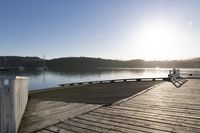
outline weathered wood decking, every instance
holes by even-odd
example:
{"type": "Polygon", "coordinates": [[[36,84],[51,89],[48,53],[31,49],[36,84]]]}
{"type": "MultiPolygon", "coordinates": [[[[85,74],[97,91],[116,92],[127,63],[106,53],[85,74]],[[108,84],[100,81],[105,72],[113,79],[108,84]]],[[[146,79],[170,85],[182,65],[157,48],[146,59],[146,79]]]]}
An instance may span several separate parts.
{"type": "Polygon", "coordinates": [[[49,125],[52,125],[60,122],[61,121],[71,118],[72,118],[83,113],[85,113],[96,108],[100,107],[101,105],[88,104],[80,103],[71,103],[51,101],[41,101],[43,102],[39,102],[39,104],[35,104],[37,108],[34,107],[34,104],[34,103],[28,105],[33,105],[32,107],[30,106],[28,106],[27,111],[27,113],[25,113],[24,117],[22,120],[21,126],[19,130],[19,132],[24,133],[33,132],[41,129],[49,125]]]}
{"type": "MultiPolygon", "coordinates": [[[[108,106],[104,106],[92,104],[76,103],[67,103],[61,102],[60,105],[64,104],[65,106],[58,106],[59,104],[54,105],[55,103],[50,103],[45,107],[41,104],[41,108],[37,107],[36,111],[32,115],[35,113],[44,113],[49,111],[49,116],[41,118],[41,122],[36,125],[37,130],[31,130],[38,133],[56,133],[60,132],[65,133],[72,133],[83,132],[87,133],[100,132],[121,132],[125,133],[150,132],[189,132],[187,133],[196,132],[200,132],[200,79],[190,79],[181,86],[177,88],[175,85],[170,82],[164,82],[157,85],[131,97],[116,102],[112,105],[108,106]],[[50,119],[55,117],[56,119],[50,124],[45,126],[41,126],[45,119],[48,123],[50,119]],[[55,114],[56,110],[65,109],[63,108],[68,108],[68,112],[61,114],[55,114]],[[80,110],[86,110],[84,111],[80,113],[80,110]],[[79,113],[71,113],[75,111],[79,113]]],[[[25,128],[21,127],[20,131],[31,131],[24,126],[25,128]]],[[[29,117],[25,115],[25,119],[29,117]]],[[[31,122],[27,122],[29,125],[31,122]]]]}

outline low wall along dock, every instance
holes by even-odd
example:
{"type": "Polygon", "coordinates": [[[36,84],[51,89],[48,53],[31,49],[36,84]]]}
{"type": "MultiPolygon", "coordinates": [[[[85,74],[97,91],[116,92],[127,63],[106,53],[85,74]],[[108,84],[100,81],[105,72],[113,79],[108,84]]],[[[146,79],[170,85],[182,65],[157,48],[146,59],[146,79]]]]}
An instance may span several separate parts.
{"type": "Polygon", "coordinates": [[[169,78],[167,77],[159,77],[155,78],[135,78],[121,79],[109,80],[93,81],[83,82],[69,83],[63,84],[59,84],[59,86],[72,86],[81,85],[96,84],[112,83],[117,83],[126,82],[141,81],[169,81],[169,78]]]}
{"type": "Polygon", "coordinates": [[[0,117],[1,121],[0,128],[0,132],[3,133],[13,133],[17,132],[19,126],[25,110],[28,99],[28,78],[22,77],[0,77],[0,93],[1,97],[0,99],[1,107],[0,105],[1,110],[0,117]]]}

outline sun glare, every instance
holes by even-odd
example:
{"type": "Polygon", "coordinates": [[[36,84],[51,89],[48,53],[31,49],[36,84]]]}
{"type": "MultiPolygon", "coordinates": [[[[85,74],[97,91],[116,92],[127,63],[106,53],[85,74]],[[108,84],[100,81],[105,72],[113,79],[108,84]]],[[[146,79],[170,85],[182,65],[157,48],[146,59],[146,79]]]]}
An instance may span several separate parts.
{"type": "Polygon", "coordinates": [[[176,44],[177,44],[179,34],[178,33],[175,29],[175,28],[168,24],[167,24],[159,22],[157,23],[150,23],[146,24],[141,27],[140,28],[135,35],[135,42],[138,46],[139,49],[147,52],[143,53],[144,58],[148,60],[149,59],[161,59],[169,58],[169,50],[173,48],[175,43],[176,44]]]}

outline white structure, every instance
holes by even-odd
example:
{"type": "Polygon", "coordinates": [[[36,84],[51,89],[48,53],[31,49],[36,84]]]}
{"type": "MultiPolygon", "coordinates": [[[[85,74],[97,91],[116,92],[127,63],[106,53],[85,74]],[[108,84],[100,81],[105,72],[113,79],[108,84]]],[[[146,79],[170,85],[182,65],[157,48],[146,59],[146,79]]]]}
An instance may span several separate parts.
{"type": "Polygon", "coordinates": [[[180,69],[177,69],[173,68],[173,70],[169,70],[169,72],[168,77],[171,78],[179,78],[180,76],[180,69]]]}
{"type": "Polygon", "coordinates": [[[16,133],[20,124],[22,118],[25,110],[28,99],[28,78],[26,77],[0,77],[0,96],[1,94],[0,101],[0,110],[1,108],[0,117],[1,120],[0,125],[0,133],[16,133]]]}

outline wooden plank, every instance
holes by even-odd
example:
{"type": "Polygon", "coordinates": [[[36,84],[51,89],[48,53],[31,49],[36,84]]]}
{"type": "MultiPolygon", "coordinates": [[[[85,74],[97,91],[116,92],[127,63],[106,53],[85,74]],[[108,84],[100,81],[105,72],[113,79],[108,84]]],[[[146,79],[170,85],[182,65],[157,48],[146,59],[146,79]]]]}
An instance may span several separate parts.
{"type": "Polygon", "coordinates": [[[193,104],[200,105],[200,104],[199,104],[200,100],[195,98],[196,97],[191,98],[185,97],[187,96],[181,96],[183,97],[181,98],[175,98],[177,97],[173,97],[177,95],[172,96],[172,95],[168,97],[160,94],[156,95],[145,95],[135,98],[136,99],[141,99],[142,97],[146,99],[153,100],[157,100],[164,101],[168,100],[168,102],[172,102],[183,103],[189,103],[187,104],[192,103],[193,104]],[[183,101],[183,99],[182,98],[184,98],[188,98],[183,101]],[[162,96],[164,97],[161,97],[162,96]]]}
{"type": "Polygon", "coordinates": [[[143,117],[143,118],[134,117],[128,116],[130,117],[121,116],[113,114],[112,116],[112,114],[100,113],[91,112],[91,113],[87,115],[89,115],[97,117],[97,118],[100,117],[107,119],[112,119],[117,122],[121,123],[128,124],[136,126],[150,128],[160,130],[160,129],[166,131],[171,131],[172,128],[174,124],[173,123],[169,123],[157,121],[152,119],[148,119],[143,117]]]}
{"type": "MultiPolygon", "coordinates": [[[[97,122],[94,122],[82,119],[76,118],[72,118],[74,119],[69,120],[75,122],[82,123],[86,124],[92,127],[92,128],[101,132],[105,132],[114,133],[120,132],[118,133],[122,132],[121,128],[119,131],[119,128],[115,128],[115,126],[105,124],[97,122]]],[[[140,131],[135,131],[136,133],[140,133],[140,131]]]]}
{"type": "MultiPolygon", "coordinates": [[[[28,111],[26,112],[30,112],[29,113],[25,113],[24,116],[25,117],[30,117],[34,115],[39,115],[37,114],[47,111],[45,110],[50,110],[58,108],[62,106],[68,106],[69,103],[63,102],[54,102],[50,103],[47,103],[43,105],[45,107],[42,108],[38,107],[40,108],[35,107],[35,109],[30,108],[26,110],[28,111]]],[[[30,106],[32,105],[27,105],[30,106]]]]}
{"type": "Polygon", "coordinates": [[[102,111],[104,115],[105,114],[121,116],[125,117],[145,119],[145,120],[152,119],[158,121],[169,123],[173,123],[179,121],[183,122],[186,125],[194,127],[200,127],[200,121],[195,119],[186,119],[181,117],[173,116],[162,114],[150,113],[134,111],[127,111],[115,109],[113,110],[114,109],[104,108],[106,109],[101,108],[92,112],[95,112],[102,113],[102,111]]]}
{"type": "Polygon", "coordinates": [[[190,114],[193,116],[200,116],[200,110],[185,109],[179,108],[172,108],[160,106],[145,106],[142,104],[133,104],[135,105],[131,104],[126,104],[126,107],[133,107],[134,105],[134,108],[141,108],[147,110],[147,109],[156,110],[164,111],[169,112],[181,113],[190,114]]]}
{"type": "Polygon", "coordinates": [[[53,131],[49,131],[49,130],[44,129],[42,130],[34,132],[37,133],[55,133],[53,131]]]}
{"type": "Polygon", "coordinates": [[[100,128],[94,125],[95,124],[91,125],[84,123],[82,123],[78,121],[67,120],[67,121],[62,122],[67,125],[74,126],[74,124],[77,128],[78,127],[88,130],[92,132],[103,132],[102,128],[100,128]]]}
{"type": "Polygon", "coordinates": [[[85,106],[85,104],[79,103],[73,103],[69,104],[68,102],[68,104],[61,106],[56,107],[58,108],[48,108],[45,110],[41,110],[37,112],[33,112],[29,115],[25,115],[24,119],[25,118],[26,120],[26,117],[31,117],[31,119],[29,119],[29,122],[36,121],[39,119],[37,118],[41,119],[45,119],[46,117],[52,115],[50,116],[54,116],[60,113],[60,112],[67,111],[73,109],[79,108],[80,107],[85,106]]]}
{"type": "Polygon", "coordinates": [[[149,103],[145,102],[141,102],[136,100],[133,101],[135,102],[128,102],[123,104],[123,106],[133,107],[135,106],[139,106],[154,107],[169,108],[173,109],[188,110],[199,112],[200,108],[200,107],[196,106],[192,106],[190,105],[189,107],[183,104],[166,103],[164,104],[160,102],[155,102],[157,101],[153,102],[147,102],[149,103]]]}
{"type": "Polygon", "coordinates": [[[81,119],[89,120],[95,122],[99,122],[110,125],[116,126],[121,128],[122,130],[126,129],[131,130],[128,132],[134,132],[134,130],[138,131],[149,132],[167,132],[166,130],[158,129],[159,130],[149,127],[148,128],[140,125],[141,126],[137,125],[133,125],[136,124],[128,121],[123,121],[125,122],[120,121],[120,122],[115,119],[103,117],[94,116],[86,114],[84,115],[77,117],[79,118],[83,118],[81,119]]]}
{"type": "Polygon", "coordinates": [[[188,109],[195,110],[199,110],[200,108],[200,106],[195,104],[189,103],[183,103],[171,102],[167,101],[155,100],[149,100],[139,99],[135,99],[132,101],[128,101],[125,103],[121,104],[121,106],[133,105],[132,106],[134,107],[135,102],[137,104],[141,104],[145,106],[151,105],[154,106],[154,105],[157,106],[176,107],[188,109]]]}
{"type": "Polygon", "coordinates": [[[160,115],[152,115],[151,117],[151,114],[137,114],[134,112],[132,112],[132,114],[124,112],[119,110],[114,112],[113,111],[103,110],[99,110],[99,109],[94,111],[89,113],[89,114],[94,115],[98,115],[104,117],[110,117],[114,119],[119,119],[127,121],[132,121],[134,123],[143,123],[148,125],[149,124],[153,124],[153,126],[157,125],[159,128],[159,126],[163,128],[160,129],[169,128],[170,130],[173,126],[174,125],[181,122],[183,124],[180,124],[185,127],[183,129],[181,130],[189,130],[185,128],[186,126],[188,129],[188,127],[192,129],[200,130],[200,125],[192,121],[192,123],[188,123],[187,121],[183,120],[178,120],[177,121],[178,117],[167,117],[160,115]]]}
{"type": "Polygon", "coordinates": [[[96,114],[92,112],[88,115],[92,115],[91,114],[96,117],[96,118],[102,120],[100,119],[105,119],[110,120],[116,122],[123,123],[127,125],[131,123],[131,124],[134,123],[134,125],[141,126],[145,127],[145,125],[148,129],[151,128],[159,130],[165,130],[169,132],[171,132],[172,131],[174,126],[178,125],[180,127],[175,129],[179,132],[195,132],[200,130],[199,126],[195,127],[190,125],[191,126],[186,126],[183,124],[179,122],[175,122],[174,124],[172,123],[167,123],[163,121],[158,121],[154,119],[153,121],[153,119],[149,119],[144,117],[141,119],[140,117],[139,119],[134,116],[133,115],[132,120],[130,116],[128,116],[125,118],[124,116],[119,118],[118,116],[109,114],[110,115],[102,115],[96,114]]]}
{"type": "Polygon", "coordinates": [[[103,132],[107,132],[112,133],[112,132],[117,133],[117,132],[122,133],[130,133],[128,132],[133,133],[141,133],[142,131],[135,129],[124,128],[119,125],[117,125],[117,123],[112,124],[104,123],[103,124],[102,120],[98,121],[96,121],[85,119],[78,117],[80,118],[73,118],[73,121],[77,122],[78,121],[82,123],[83,123],[97,127],[103,128],[102,129],[103,132]]]}
{"type": "MultiPolygon", "coordinates": [[[[73,117],[84,113],[100,107],[102,105],[84,104],[80,104],[82,106],[77,106],[76,108],[70,108],[73,106],[63,108],[61,113],[61,110],[57,110],[57,112],[54,112],[54,114],[49,113],[47,116],[43,116],[43,117],[40,115],[30,119],[25,122],[23,121],[24,122],[20,125],[25,125],[25,127],[21,127],[20,132],[33,132],[41,129],[52,125],[60,122],[61,121],[68,119],[73,117]]],[[[79,104],[78,103],[76,103],[77,105],[79,104]]]]}
{"type": "Polygon", "coordinates": [[[140,112],[152,113],[161,114],[172,116],[174,116],[181,117],[191,119],[195,119],[199,120],[200,118],[200,116],[194,115],[190,115],[189,113],[185,114],[187,113],[172,112],[159,110],[153,110],[149,109],[145,110],[145,108],[132,108],[128,107],[116,106],[112,106],[112,108],[119,108],[120,109],[134,111],[132,110],[140,112]]]}
{"type": "Polygon", "coordinates": [[[59,128],[62,128],[63,129],[72,131],[80,133],[95,133],[95,131],[92,131],[82,127],[80,127],[76,125],[69,125],[65,123],[59,123],[55,125],[53,125],[59,128]]]}
{"type": "MultiPolygon", "coordinates": [[[[70,120],[71,121],[81,123],[83,123],[91,126],[95,128],[95,129],[98,128],[99,128],[101,132],[118,133],[116,132],[121,133],[126,132],[130,132],[130,130],[125,130],[127,129],[123,130],[122,128],[115,126],[99,122],[100,121],[96,122],[92,121],[83,119],[81,118],[76,117],[70,120]]],[[[140,133],[143,131],[140,131],[134,130],[135,133],[140,133]]]]}
{"type": "Polygon", "coordinates": [[[52,123],[54,121],[58,121],[59,119],[59,117],[56,116],[61,116],[59,115],[69,111],[70,110],[76,109],[80,107],[86,105],[84,104],[76,104],[78,103],[74,104],[72,103],[70,104],[69,104],[65,106],[60,107],[54,110],[55,109],[51,110],[47,110],[40,112],[34,114],[36,115],[32,115],[29,117],[24,117],[22,123],[22,125],[26,125],[27,128],[30,128],[30,126],[34,126],[36,123],[36,125],[40,123],[42,123],[41,125],[48,121],[52,119],[52,123]],[[58,119],[56,119],[57,117],[58,119]]]}
{"type": "Polygon", "coordinates": [[[44,129],[46,129],[55,133],[55,132],[58,133],[75,133],[75,132],[68,130],[66,130],[62,128],[54,126],[50,126],[50,127],[44,129]]]}

